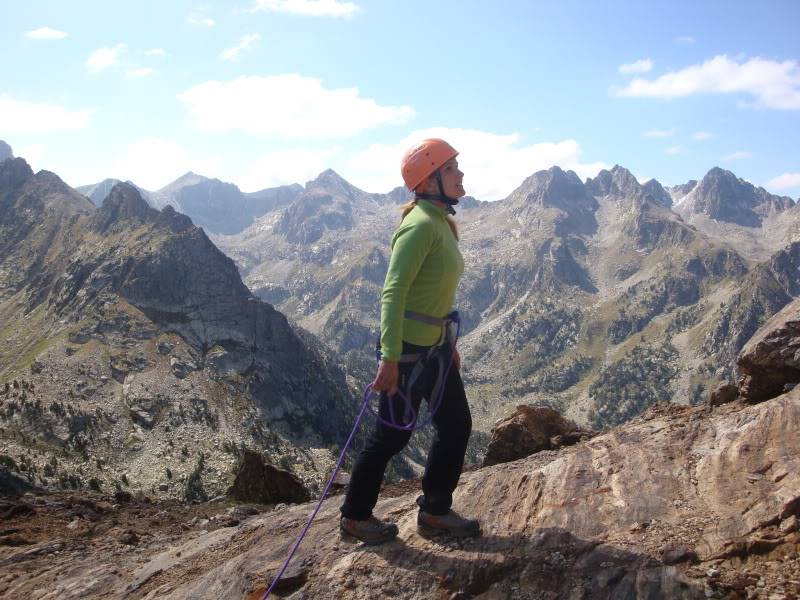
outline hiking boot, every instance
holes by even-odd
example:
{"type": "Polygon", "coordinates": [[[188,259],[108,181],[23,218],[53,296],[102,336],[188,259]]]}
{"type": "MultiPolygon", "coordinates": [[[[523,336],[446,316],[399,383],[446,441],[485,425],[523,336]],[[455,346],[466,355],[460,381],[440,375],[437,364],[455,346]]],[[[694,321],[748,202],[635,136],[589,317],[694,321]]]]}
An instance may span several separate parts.
{"type": "Polygon", "coordinates": [[[353,538],[369,545],[379,544],[391,541],[398,535],[398,528],[395,524],[383,522],[373,516],[365,520],[350,519],[342,517],[340,521],[340,530],[342,537],[349,538],[353,538]]]}
{"type": "Polygon", "coordinates": [[[422,510],[418,512],[417,525],[417,532],[426,537],[441,534],[449,535],[455,537],[477,537],[481,535],[481,530],[479,521],[474,519],[469,519],[462,517],[455,512],[451,510],[445,515],[433,515],[422,510]]]}

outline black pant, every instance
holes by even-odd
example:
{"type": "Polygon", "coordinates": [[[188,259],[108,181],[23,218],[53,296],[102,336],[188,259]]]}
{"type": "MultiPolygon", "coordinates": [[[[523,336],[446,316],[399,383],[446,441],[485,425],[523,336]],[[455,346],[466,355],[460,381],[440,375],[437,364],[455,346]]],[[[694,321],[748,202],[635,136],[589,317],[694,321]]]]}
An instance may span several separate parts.
{"type": "MultiPolygon", "coordinates": [[[[457,368],[453,365],[444,386],[443,397],[433,418],[435,437],[429,452],[422,484],[424,496],[420,506],[427,512],[437,515],[448,513],[452,503],[452,494],[456,487],[461,473],[472,423],[463,383],[457,368]]],[[[365,447],[356,460],[341,513],[348,518],[361,520],[369,518],[377,501],[380,487],[388,461],[406,446],[412,433],[395,429],[378,422],[365,447]]],[[[419,409],[423,397],[432,405],[438,399],[429,397],[439,370],[437,360],[430,360],[410,392],[415,411],[419,409]]],[[[386,393],[380,395],[379,414],[387,420],[389,416],[389,401],[393,403],[395,418],[404,422],[405,403],[398,394],[389,399],[386,393]]],[[[414,363],[399,363],[399,386],[402,390],[413,368],[414,363]]],[[[403,342],[403,354],[425,352],[427,348],[403,342]]],[[[449,348],[445,347],[442,351],[447,353],[444,368],[449,360],[449,348]]]]}

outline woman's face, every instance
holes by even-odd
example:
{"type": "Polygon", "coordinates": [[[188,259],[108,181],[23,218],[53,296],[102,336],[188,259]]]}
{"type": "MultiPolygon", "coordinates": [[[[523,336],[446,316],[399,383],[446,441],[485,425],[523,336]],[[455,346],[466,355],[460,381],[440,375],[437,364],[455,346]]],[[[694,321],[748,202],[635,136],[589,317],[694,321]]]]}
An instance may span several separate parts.
{"type": "Polygon", "coordinates": [[[457,159],[454,157],[445,163],[441,168],[442,183],[445,195],[451,198],[462,198],[466,193],[463,186],[463,181],[464,173],[459,168],[457,159]]]}

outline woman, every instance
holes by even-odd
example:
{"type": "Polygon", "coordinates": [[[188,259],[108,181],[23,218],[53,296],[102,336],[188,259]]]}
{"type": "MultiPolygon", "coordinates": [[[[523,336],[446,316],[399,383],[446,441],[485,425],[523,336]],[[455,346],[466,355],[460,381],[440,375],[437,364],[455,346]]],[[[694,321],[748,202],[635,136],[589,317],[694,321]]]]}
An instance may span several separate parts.
{"type": "MultiPolygon", "coordinates": [[[[457,284],[463,271],[463,260],[457,246],[458,234],[452,208],[465,193],[454,147],[440,139],[426,139],[406,153],[400,169],[406,186],[415,193],[415,198],[403,207],[401,223],[393,235],[391,258],[381,298],[381,334],[379,348],[381,359],[373,388],[381,392],[379,413],[386,419],[389,414],[402,415],[406,407],[397,389],[407,392],[416,411],[423,397],[431,404],[435,404],[434,390],[438,377],[443,376],[452,356],[452,366],[445,381],[441,400],[432,419],[436,433],[428,458],[422,483],[423,495],[419,497],[418,531],[424,534],[442,532],[456,536],[480,536],[479,521],[464,518],[451,510],[452,496],[459,479],[471,429],[471,417],[459,371],[461,357],[449,343],[441,343],[443,326],[431,324],[451,312],[457,284]],[[432,348],[444,354],[445,360],[427,360],[421,375],[406,389],[416,362],[400,359],[427,353],[432,348]]],[[[381,543],[395,538],[399,530],[395,524],[382,522],[372,515],[388,460],[406,446],[412,432],[399,430],[378,422],[365,448],[357,458],[341,513],[341,532],[368,543],[381,543]]]]}

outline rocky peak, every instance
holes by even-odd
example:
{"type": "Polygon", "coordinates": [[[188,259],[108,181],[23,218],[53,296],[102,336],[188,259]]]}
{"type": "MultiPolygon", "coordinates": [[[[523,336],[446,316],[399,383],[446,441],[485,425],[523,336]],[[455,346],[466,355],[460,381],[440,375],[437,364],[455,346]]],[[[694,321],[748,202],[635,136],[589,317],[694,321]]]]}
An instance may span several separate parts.
{"type": "Polygon", "coordinates": [[[191,218],[186,215],[177,212],[173,207],[168,205],[161,210],[157,222],[161,226],[166,227],[176,233],[178,233],[190,229],[193,225],[191,218]]]}
{"type": "Polygon", "coordinates": [[[305,188],[307,192],[323,192],[336,197],[344,198],[350,201],[356,201],[365,198],[369,194],[352,185],[330,168],[321,173],[314,180],[307,182],[305,188]]]}
{"type": "Polygon", "coordinates": [[[642,194],[642,187],[630,171],[616,164],[611,170],[601,170],[595,179],[591,179],[587,180],[587,186],[593,195],[598,196],[605,196],[610,195],[623,198],[631,198],[642,194]]]}
{"type": "Polygon", "coordinates": [[[35,198],[42,208],[63,216],[78,214],[85,214],[94,210],[94,205],[68,185],[56,174],[42,169],[24,182],[31,198],[35,198]]]}
{"type": "Polygon", "coordinates": [[[570,212],[576,208],[580,209],[595,205],[586,187],[573,171],[563,171],[558,165],[546,170],[539,171],[526,179],[509,197],[510,205],[523,209],[526,205],[535,204],[557,208],[570,212]]]}
{"type": "Polygon", "coordinates": [[[33,176],[33,171],[25,160],[21,158],[12,158],[0,162],[0,189],[5,190],[14,189],[20,186],[33,176]]]}
{"type": "Polygon", "coordinates": [[[10,159],[14,158],[11,146],[4,141],[0,139],[0,162],[10,159]]]}
{"type": "MultiPolygon", "coordinates": [[[[154,192],[150,195],[154,205],[157,209],[167,205],[175,203],[175,196],[178,191],[185,187],[195,185],[209,179],[190,171],[189,171],[164,187],[154,192]]],[[[181,209],[180,205],[178,205],[177,209],[181,209]]]]}
{"type": "Polygon", "coordinates": [[[662,185],[655,179],[651,179],[643,185],[644,191],[658,204],[667,208],[669,208],[673,205],[672,197],[662,185]]]}
{"type": "Polygon", "coordinates": [[[130,220],[140,222],[154,221],[159,213],[148,205],[136,187],[128,183],[122,182],[114,186],[102,205],[95,214],[93,218],[93,229],[98,232],[104,232],[115,223],[125,220],[130,220]]]}
{"type": "Polygon", "coordinates": [[[73,191],[59,176],[52,172],[45,170],[41,170],[34,175],[34,179],[38,185],[47,188],[54,190],[58,189],[60,191],[73,191]]]}
{"type": "Polygon", "coordinates": [[[350,184],[333,169],[328,168],[322,172],[313,180],[307,182],[306,187],[329,186],[350,186],[350,184]]]}
{"type": "Polygon", "coordinates": [[[190,185],[194,185],[209,179],[207,177],[197,174],[192,171],[189,171],[184,174],[171,183],[161,189],[164,190],[175,190],[190,185]]]}
{"type": "Polygon", "coordinates": [[[750,227],[759,227],[763,219],[771,213],[783,211],[793,206],[795,202],[791,198],[772,195],[762,188],[757,188],[750,183],[731,172],[714,166],[690,193],[681,204],[681,210],[688,214],[703,214],[715,220],[728,222],[750,227]]]}

